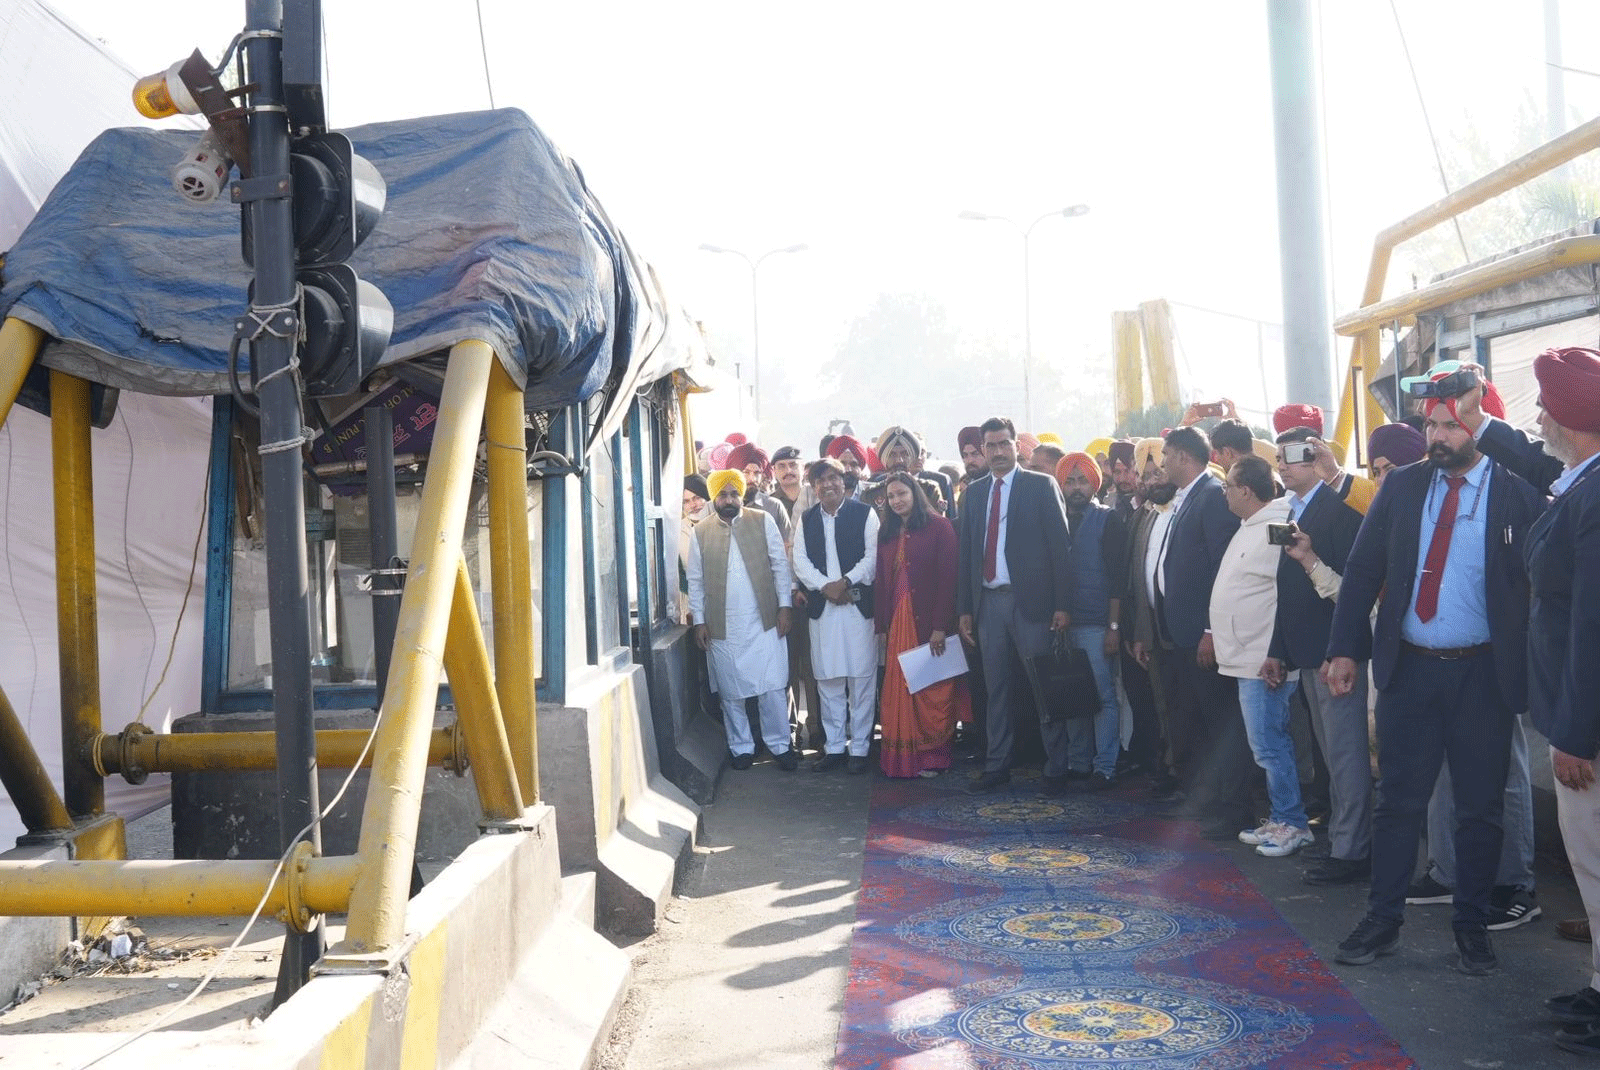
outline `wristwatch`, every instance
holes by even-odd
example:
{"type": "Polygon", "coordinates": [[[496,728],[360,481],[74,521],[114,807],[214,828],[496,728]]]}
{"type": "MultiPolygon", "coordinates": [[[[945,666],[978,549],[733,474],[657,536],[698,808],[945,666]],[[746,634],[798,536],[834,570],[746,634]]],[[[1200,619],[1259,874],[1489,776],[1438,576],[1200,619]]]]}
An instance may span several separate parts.
{"type": "Polygon", "coordinates": [[[1120,626],[1119,622],[1110,622],[1108,625],[1108,629],[1114,631],[1120,630],[1120,626]]]}

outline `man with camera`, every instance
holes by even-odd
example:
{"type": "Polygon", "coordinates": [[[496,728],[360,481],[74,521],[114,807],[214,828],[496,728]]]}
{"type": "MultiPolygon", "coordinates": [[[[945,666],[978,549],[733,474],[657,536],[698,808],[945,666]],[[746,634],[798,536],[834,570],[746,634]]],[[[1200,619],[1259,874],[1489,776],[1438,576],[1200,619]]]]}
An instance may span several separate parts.
{"type": "Polygon", "coordinates": [[[1450,763],[1456,808],[1455,840],[1457,864],[1453,925],[1460,971],[1475,975],[1491,973],[1498,965],[1486,927],[1502,836],[1502,800],[1514,721],[1526,701],[1529,586],[1521,555],[1529,528],[1544,509],[1544,498],[1521,478],[1479,453],[1472,432],[1460,422],[1453,397],[1428,399],[1425,423],[1429,462],[1393,471],[1366,516],[1349,556],[1334,613],[1328,650],[1327,686],[1334,697],[1352,693],[1369,639],[1369,614],[1384,591],[1371,641],[1373,675],[1378,688],[1376,723],[1380,775],[1373,823],[1372,872],[1367,914],[1339,946],[1336,961],[1360,966],[1396,949],[1424,814],[1444,759],[1450,763]]]}
{"type": "Polygon", "coordinates": [[[804,511],[794,549],[794,576],[804,592],[809,622],[811,662],[821,702],[825,752],[813,768],[825,772],[846,764],[849,773],[867,773],[877,690],[877,650],[872,593],[877,561],[878,517],[870,507],[846,495],[843,465],[831,457],[812,462],[806,475],[819,503],[804,511]]]}
{"type": "Polygon", "coordinates": [[[1298,425],[1278,435],[1278,477],[1284,485],[1293,530],[1278,564],[1276,617],[1270,655],[1262,671],[1270,681],[1298,668],[1313,727],[1328,768],[1330,811],[1328,818],[1329,855],[1304,869],[1303,878],[1307,884],[1332,885],[1362,880],[1368,876],[1372,821],[1372,785],[1367,710],[1367,646],[1357,646],[1355,675],[1350,692],[1335,696],[1320,673],[1327,649],[1339,584],[1363,518],[1317,472],[1314,430],[1298,425]]]}

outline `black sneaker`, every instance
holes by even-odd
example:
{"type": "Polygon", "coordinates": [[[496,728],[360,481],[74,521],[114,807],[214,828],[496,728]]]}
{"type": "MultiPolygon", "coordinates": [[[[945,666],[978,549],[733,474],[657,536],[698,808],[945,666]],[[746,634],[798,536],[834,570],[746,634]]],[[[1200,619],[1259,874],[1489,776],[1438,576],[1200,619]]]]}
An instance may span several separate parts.
{"type": "Polygon", "coordinates": [[[799,760],[796,750],[792,747],[775,756],[776,765],[784,772],[793,772],[798,768],[799,760]]]}
{"type": "Polygon", "coordinates": [[[1459,954],[1456,968],[1462,973],[1475,976],[1487,975],[1497,969],[1498,964],[1486,927],[1479,926],[1455,930],[1455,939],[1459,954]]]}
{"type": "Polygon", "coordinates": [[[733,770],[741,771],[750,769],[753,763],[753,754],[733,754],[731,757],[730,765],[733,770]]]}
{"type": "Polygon", "coordinates": [[[1411,882],[1407,889],[1405,901],[1407,905],[1428,905],[1449,904],[1453,902],[1454,893],[1452,889],[1443,885],[1432,877],[1430,873],[1425,873],[1423,876],[1411,882]]]}
{"type": "Polygon", "coordinates": [[[1594,1024],[1567,1025],[1554,1036],[1556,1045],[1566,1051],[1586,1056],[1600,1056],[1600,1032],[1594,1024]]]}
{"type": "Polygon", "coordinates": [[[829,772],[846,765],[846,756],[843,752],[825,754],[814,763],[811,768],[816,772],[829,772]]]}
{"type": "Polygon", "coordinates": [[[1095,772],[1087,779],[1075,782],[1071,786],[1071,790],[1075,793],[1095,793],[1105,791],[1114,787],[1114,780],[1103,773],[1095,772]]]}
{"type": "Polygon", "coordinates": [[[1576,992],[1547,999],[1544,1005],[1556,1021],[1566,1024],[1583,1025],[1600,1022],[1600,993],[1588,985],[1576,992]]]}
{"type": "Polygon", "coordinates": [[[848,774],[859,775],[869,772],[869,761],[868,756],[862,755],[853,755],[848,758],[846,770],[848,774]]]}
{"type": "Polygon", "coordinates": [[[1399,943],[1400,923],[1384,919],[1368,913],[1339,946],[1335,956],[1337,962],[1354,965],[1363,965],[1372,962],[1377,956],[1392,953],[1399,943]]]}
{"type": "Polygon", "coordinates": [[[1491,910],[1487,928],[1492,931],[1501,931],[1514,928],[1537,919],[1542,913],[1542,909],[1537,903],[1533,893],[1524,889],[1518,888],[1502,901],[1497,896],[1491,903],[1491,910]]]}

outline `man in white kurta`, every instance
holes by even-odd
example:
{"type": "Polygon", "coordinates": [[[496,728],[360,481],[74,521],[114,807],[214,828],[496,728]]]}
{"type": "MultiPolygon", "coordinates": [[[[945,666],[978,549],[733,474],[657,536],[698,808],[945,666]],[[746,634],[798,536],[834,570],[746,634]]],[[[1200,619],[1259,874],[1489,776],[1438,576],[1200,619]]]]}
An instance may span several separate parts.
{"type": "Polygon", "coordinates": [[[797,582],[807,590],[807,603],[812,615],[809,626],[812,665],[821,701],[826,751],[814,768],[825,772],[847,762],[850,773],[866,773],[875,713],[877,674],[877,644],[870,591],[875,578],[879,521],[874,510],[846,496],[843,469],[837,460],[826,458],[813,463],[807,475],[819,503],[804,512],[799,531],[794,534],[794,571],[797,582]]]}
{"type": "Polygon", "coordinates": [[[785,694],[788,682],[788,654],[784,637],[789,631],[793,578],[783,539],[774,521],[763,509],[743,507],[743,476],[733,471],[718,471],[706,478],[716,512],[696,526],[686,570],[690,608],[695,623],[695,642],[708,653],[710,669],[720,694],[725,731],[734,769],[748,769],[753,761],[754,743],[744,707],[746,698],[757,697],[763,741],[781,768],[792,772],[799,762],[791,747],[785,694]],[[726,558],[722,576],[707,576],[705,562],[726,558]]]}

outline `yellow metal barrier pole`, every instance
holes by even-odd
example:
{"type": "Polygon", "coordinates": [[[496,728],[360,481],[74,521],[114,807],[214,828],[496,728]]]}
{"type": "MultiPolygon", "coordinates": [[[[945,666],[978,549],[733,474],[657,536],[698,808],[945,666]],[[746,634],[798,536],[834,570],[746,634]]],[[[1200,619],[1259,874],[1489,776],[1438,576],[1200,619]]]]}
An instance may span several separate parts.
{"type": "Polygon", "coordinates": [[[466,742],[466,747],[484,817],[492,821],[513,821],[521,818],[524,808],[507,734],[494,686],[495,682],[477,615],[470,576],[464,559],[459,562],[444,652],[444,662],[466,742]]]}
{"type": "MultiPolygon", "coordinates": [[[[1600,116],[1534,149],[1380,232],[1376,237],[1362,300],[1362,309],[1377,304],[1382,299],[1392,252],[1400,243],[1600,146],[1600,116]]],[[[1351,354],[1351,367],[1362,367],[1366,383],[1372,382],[1381,363],[1381,345],[1376,327],[1358,337],[1351,354]]],[[[1357,431],[1354,394],[1347,369],[1346,384],[1336,424],[1335,439],[1348,449],[1357,431]]],[[[1368,427],[1384,422],[1384,412],[1365,387],[1360,400],[1368,427]]]]}
{"type": "Polygon", "coordinates": [[[365,804],[358,848],[363,867],[352,894],[345,939],[329,951],[330,956],[367,956],[392,949],[402,938],[421,801],[427,739],[437,702],[437,691],[477,447],[494,353],[486,343],[474,340],[455,344],[450,353],[397,628],[390,676],[375,742],[376,760],[365,804]]]}
{"type": "MultiPolygon", "coordinates": [[[[83,861],[47,860],[39,861],[0,861],[0,916],[118,916],[134,913],[152,916],[249,916],[261,899],[277,863],[272,860],[101,860],[83,861]]],[[[295,900],[315,914],[344,912],[361,865],[355,856],[309,858],[299,879],[278,876],[264,912],[275,915],[295,900]]]]}
{"type": "Polygon", "coordinates": [[[7,696],[0,690],[0,778],[29,833],[70,830],[74,824],[7,696]]]}
{"type": "MultiPolygon", "coordinates": [[[[147,772],[191,772],[276,769],[276,736],[271,732],[167,734],[128,732],[117,735],[103,735],[96,740],[101,765],[110,774],[119,774],[131,769],[147,772]]],[[[316,732],[317,762],[320,767],[349,769],[359,756],[370,733],[360,729],[324,730],[316,732]]],[[[434,728],[428,742],[428,762],[429,766],[453,762],[456,751],[454,728],[434,728]]],[[[371,766],[370,752],[364,766],[371,766]]]]}
{"type": "MultiPolygon", "coordinates": [[[[486,417],[488,448],[488,478],[495,687],[522,799],[538,799],[538,779],[534,641],[529,526],[527,511],[527,473],[524,396],[497,359],[490,372],[486,417]]],[[[469,746],[477,734],[469,732],[469,746]]],[[[476,769],[478,755],[471,754],[476,769]]]]}
{"type": "Polygon", "coordinates": [[[90,383],[75,376],[52,370],[50,374],[55,534],[64,794],[67,811],[77,818],[104,811],[104,784],[89,760],[88,747],[101,728],[93,494],[90,436],[90,383]]]}
{"type": "Polygon", "coordinates": [[[41,330],[21,320],[8,317],[0,326],[0,426],[3,426],[42,347],[45,337],[41,330]]]}

